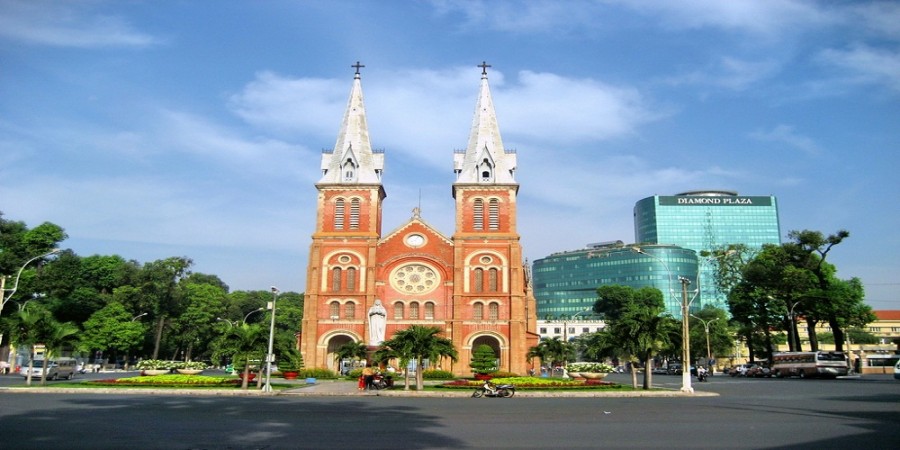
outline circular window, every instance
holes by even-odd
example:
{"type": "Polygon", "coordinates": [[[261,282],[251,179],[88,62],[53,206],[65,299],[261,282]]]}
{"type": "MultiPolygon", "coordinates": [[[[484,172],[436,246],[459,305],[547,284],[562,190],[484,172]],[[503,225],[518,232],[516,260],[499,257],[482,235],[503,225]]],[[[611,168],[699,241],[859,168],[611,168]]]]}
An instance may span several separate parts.
{"type": "Polygon", "coordinates": [[[425,239],[423,235],[417,234],[410,234],[405,238],[405,242],[408,246],[413,247],[419,247],[425,244],[425,239]]]}
{"type": "Polygon", "coordinates": [[[351,260],[350,256],[346,255],[341,255],[338,259],[339,262],[345,264],[350,262],[351,260]]]}
{"type": "Polygon", "coordinates": [[[480,258],[480,262],[483,264],[489,264],[492,262],[492,258],[489,256],[483,256],[480,258]]]}
{"type": "Polygon", "coordinates": [[[396,268],[391,275],[390,280],[392,287],[399,292],[410,294],[424,294],[432,291],[440,284],[440,276],[431,268],[421,264],[409,264],[396,268]]]}

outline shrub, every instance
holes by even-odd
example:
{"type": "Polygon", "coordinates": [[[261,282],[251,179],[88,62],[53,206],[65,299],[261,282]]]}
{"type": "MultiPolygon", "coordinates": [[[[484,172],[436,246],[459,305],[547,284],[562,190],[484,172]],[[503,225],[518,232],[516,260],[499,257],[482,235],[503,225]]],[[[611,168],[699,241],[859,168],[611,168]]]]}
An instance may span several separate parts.
{"type": "Polygon", "coordinates": [[[306,368],[298,371],[299,377],[304,378],[334,379],[339,376],[333,371],[327,369],[317,368],[306,368]]]}
{"type": "Polygon", "coordinates": [[[445,370],[424,370],[423,373],[423,379],[454,379],[457,377],[453,373],[445,370]]]}
{"type": "Polygon", "coordinates": [[[485,375],[494,373],[498,370],[497,365],[497,357],[493,349],[489,346],[485,344],[481,344],[475,349],[472,355],[472,359],[469,365],[475,374],[485,375]]]}
{"type": "Polygon", "coordinates": [[[162,370],[173,369],[179,363],[174,361],[170,361],[151,359],[146,359],[138,362],[136,366],[137,370],[162,370]]]}
{"type": "Polygon", "coordinates": [[[566,370],[570,372],[602,373],[610,373],[614,371],[614,368],[610,365],[604,363],[588,362],[582,362],[578,363],[572,363],[566,366],[566,370]]]}

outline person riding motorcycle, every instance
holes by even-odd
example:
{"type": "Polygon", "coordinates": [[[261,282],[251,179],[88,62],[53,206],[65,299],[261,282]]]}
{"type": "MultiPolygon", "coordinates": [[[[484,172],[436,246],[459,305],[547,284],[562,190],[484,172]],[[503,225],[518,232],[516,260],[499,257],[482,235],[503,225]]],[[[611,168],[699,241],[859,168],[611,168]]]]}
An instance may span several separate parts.
{"type": "Polygon", "coordinates": [[[484,380],[483,386],[482,386],[485,391],[488,395],[496,395],[497,393],[496,386],[488,380],[484,380]]]}

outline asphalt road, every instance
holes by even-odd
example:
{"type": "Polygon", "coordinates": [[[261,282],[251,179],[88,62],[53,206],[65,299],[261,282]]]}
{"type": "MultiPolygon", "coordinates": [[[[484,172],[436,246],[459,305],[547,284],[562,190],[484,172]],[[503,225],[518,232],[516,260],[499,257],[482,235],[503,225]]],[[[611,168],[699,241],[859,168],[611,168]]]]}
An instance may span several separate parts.
{"type": "MultiPolygon", "coordinates": [[[[0,448],[33,449],[62,448],[258,449],[319,448],[762,448],[805,449],[837,448],[900,449],[900,382],[884,375],[842,380],[746,379],[719,376],[695,385],[696,389],[720,393],[719,397],[677,398],[404,398],[363,395],[348,397],[304,397],[285,395],[261,397],[216,397],[80,394],[16,394],[0,392],[0,448]]],[[[655,376],[655,384],[678,388],[681,377],[655,376]]],[[[626,376],[612,374],[614,381],[629,382],[626,376]]]]}

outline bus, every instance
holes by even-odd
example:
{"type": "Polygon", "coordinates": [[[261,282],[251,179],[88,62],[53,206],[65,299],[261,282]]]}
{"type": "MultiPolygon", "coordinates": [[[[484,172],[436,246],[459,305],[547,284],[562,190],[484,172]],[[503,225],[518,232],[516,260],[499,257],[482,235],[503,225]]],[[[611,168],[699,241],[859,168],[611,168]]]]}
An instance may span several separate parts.
{"type": "Polygon", "coordinates": [[[849,367],[847,357],[844,352],[828,351],[819,351],[815,352],[797,352],[777,353],[773,355],[773,362],[771,370],[776,377],[797,376],[801,378],[814,377],[828,377],[847,376],[849,367]]]}

